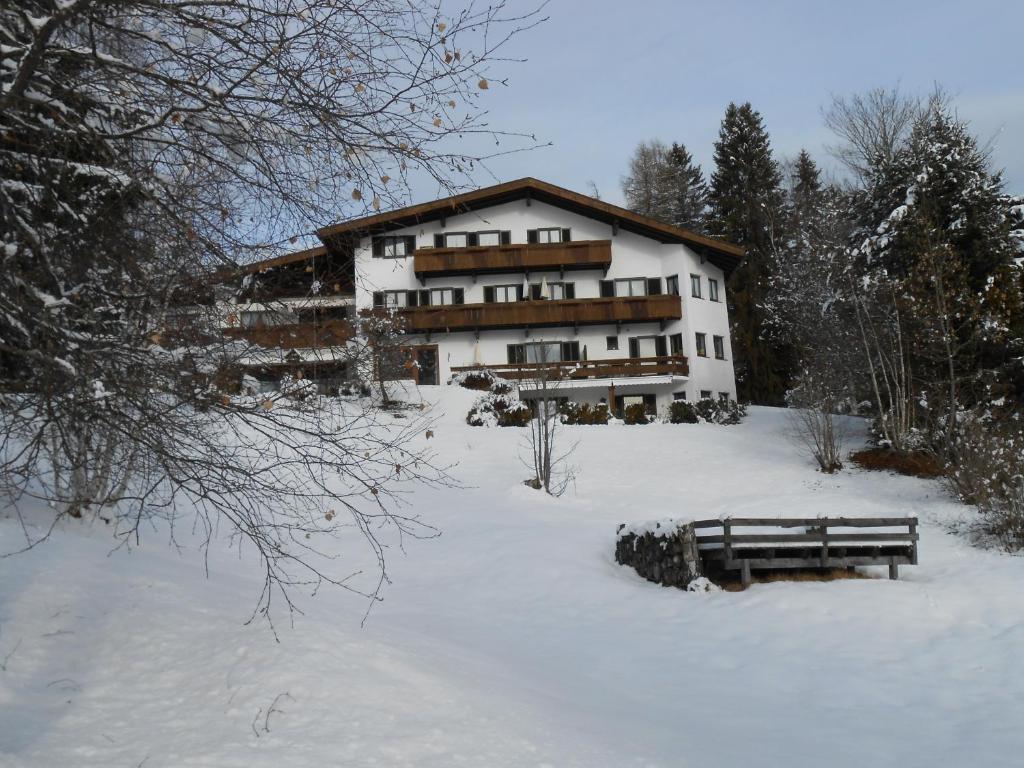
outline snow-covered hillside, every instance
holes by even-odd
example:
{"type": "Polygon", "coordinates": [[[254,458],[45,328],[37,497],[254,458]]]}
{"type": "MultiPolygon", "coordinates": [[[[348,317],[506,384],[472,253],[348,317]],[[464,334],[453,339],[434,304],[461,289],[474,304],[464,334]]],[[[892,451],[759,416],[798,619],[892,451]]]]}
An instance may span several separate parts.
{"type": "MultiPolygon", "coordinates": [[[[0,766],[750,766],[1016,766],[1024,753],[1024,559],[971,548],[946,527],[970,512],[949,501],[935,482],[852,470],[823,477],[786,441],[784,413],[755,407],[741,426],[667,425],[566,428],[579,441],[577,481],[567,496],[555,500],[522,486],[521,430],[469,428],[462,421],[474,394],[455,388],[422,389],[442,413],[432,445],[453,462],[464,489],[425,489],[413,498],[415,510],[444,533],[389,550],[390,586],[361,629],[365,600],[333,590],[300,601],[306,614],[278,624],[279,643],[264,623],[244,624],[262,586],[256,560],[221,543],[210,555],[208,579],[196,549],[173,550],[156,531],[138,549],[113,551],[108,530],[69,524],[36,551],[0,560],[0,766]],[[739,515],[917,515],[922,519],[921,566],[902,569],[901,579],[757,584],[744,593],[689,594],[647,583],[612,560],[617,523],[653,517],[739,515]]],[[[10,551],[22,538],[17,522],[0,515],[0,551],[10,551]]]]}

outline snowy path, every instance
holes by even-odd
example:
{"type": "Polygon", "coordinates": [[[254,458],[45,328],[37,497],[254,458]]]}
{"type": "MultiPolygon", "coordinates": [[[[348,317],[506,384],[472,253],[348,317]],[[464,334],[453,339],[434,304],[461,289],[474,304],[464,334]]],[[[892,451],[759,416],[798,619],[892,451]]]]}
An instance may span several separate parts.
{"type": "MultiPolygon", "coordinates": [[[[472,429],[460,423],[471,394],[442,388],[444,418],[435,431],[438,450],[460,463],[456,474],[474,489],[420,492],[415,508],[444,532],[437,540],[406,542],[407,555],[391,554],[392,585],[363,630],[358,625],[365,605],[352,595],[322,594],[276,642],[263,625],[243,626],[260,584],[252,561],[216,552],[207,581],[195,554],[179,555],[154,537],[139,550],[112,554],[104,531],[63,533],[37,552],[0,562],[0,661],[20,641],[0,677],[0,765],[148,766],[662,766],[819,765],[823,753],[834,766],[1019,765],[1024,746],[1024,558],[979,551],[945,532],[945,523],[967,513],[931,482],[854,470],[826,478],[814,472],[786,441],[781,413],[757,408],[742,426],[575,427],[580,472],[574,493],[554,501],[522,486],[517,431],[472,429]],[[922,519],[921,566],[903,569],[902,579],[756,585],[745,593],[686,594],[647,583],[612,561],[615,526],[621,521],[693,514],[917,515],[922,519]],[[287,692],[276,714],[263,718],[276,695],[287,692]]],[[[17,540],[14,522],[0,518],[0,547],[17,540]]]]}

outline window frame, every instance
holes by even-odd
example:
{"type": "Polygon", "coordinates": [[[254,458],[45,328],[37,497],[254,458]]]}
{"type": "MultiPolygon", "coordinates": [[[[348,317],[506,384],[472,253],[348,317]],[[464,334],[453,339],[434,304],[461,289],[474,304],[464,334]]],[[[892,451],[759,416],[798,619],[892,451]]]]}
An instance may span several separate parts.
{"type": "Polygon", "coordinates": [[[709,290],[708,295],[708,299],[716,303],[721,301],[717,279],[708,277],[708,284],[709,290]]]}
{"type": "Polygon", "coordinates": [[[669,352],[670,355],[683,354],[683,334],[681,333],[670,334],[668,338],[669,352]]]}
{"type": "Polygon", "coordinates": [[[666,293],[670,295],[680,296],[679,285],[679,274],[666,276],[666,293]]]}
{"type": "Polygon", "coordinates": [[[648,282],[646,277],[631,277],[629,278],[617,278],[613,280],[613,289],[614,297],[631,297],[648,296],[648,282]],[[637,281],[643,285],[643,294],[621,294],[619,291],[620,284],[627,283],[636,283],[637,281]]]}
{"type": "Polygon", "coordinates": [[[553,244],[565,242],[563,235],[564,229],[560,227],[542,227],[536,229],[537,244],[553,244]],[[546,232],[557,232],[558,240],[542,240],[542,233],[546,232]]]}
{"type": "Polygon", "coordinates": [[[619,338],[618,334],[613,336],[606,336],[606,351],[620,351],[619,338]]]}
{"type": "Polygon", "coordinates": [[[376,235],[371,238],[370,252],[372,258],[396,259],[411,257],[416,249],[416,239],[414,235],[376,235]],[[402,245],[403,253],[397,253],[391,252],[398,244],[402,245]]]}
{"type": "Polygon", "coordinates": [[[408,295],[409,290],[385,290],[381,291],[382,297],[382,307],[386,309],[403,309],[409,307],[408,295]],[[389,302],[389,296],[401,296],[402,303],[393,303],[389,302]]]}
{"type": "Polygon", "coordinates": [[[492,291],[493,300],[485,303],[514,303],[520,301],[519,293],[522,289],[522,283],[504,284],[489,286],[485,286],[492,291]],[[514,298],[510,299],[497,299],[499,289],[507,295],[508,291],[514,292],[514,298]]]}
{"type": "Polygon", "coordinates": [[[690,273],[691,293],[691,298],[703,299],[702,292],[702,288],[701,275],[693,273],[690,273]]]}
{"type": "Polygon", "coordinates": [[[501,230],[482,230],[475,233],[477,242],[476,245],[486,247],[495,247],[501,245],[501,230]],[[485,243],[481,242],[481,238],[488,235],[494,235],[496,240],[494,243],[485,243]]]}
{"type": "Polygon", "coordinates": [[[725,360],[724,336],[717,335],[713,335],[713,346],[715,359],[721,360],[725,360]]]}
{"type": "Polygon", "coordinates": [[[709,400],[713,399],[713,391],[709,390],[700,390],[700,399],[702,400],[706,399],[709,400]]]}
{"type": "Polygon", "coordinates": [[[697,356],[706,358],[708,357],[706,340],[707,334],[703,332],[695,332],[695,351],[697,356]]]}

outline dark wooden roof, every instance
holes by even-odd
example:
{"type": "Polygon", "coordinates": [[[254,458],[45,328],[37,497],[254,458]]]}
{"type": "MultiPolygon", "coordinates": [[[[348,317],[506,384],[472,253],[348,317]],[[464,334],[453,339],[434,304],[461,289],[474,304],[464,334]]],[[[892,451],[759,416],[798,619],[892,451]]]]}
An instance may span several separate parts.
{"type": "Polygon", "coordinates": [[[745,252],[740,246],[673,226],[608,203],[531,177],[527,177],[454,196],[328,226],[316,231],[323,242],[346,237],[361,237],[385,232],[516,200],[531,199],[550,204],[665,243],[683,243],[705,256],[728,274],[741,262],[745,252]]]}

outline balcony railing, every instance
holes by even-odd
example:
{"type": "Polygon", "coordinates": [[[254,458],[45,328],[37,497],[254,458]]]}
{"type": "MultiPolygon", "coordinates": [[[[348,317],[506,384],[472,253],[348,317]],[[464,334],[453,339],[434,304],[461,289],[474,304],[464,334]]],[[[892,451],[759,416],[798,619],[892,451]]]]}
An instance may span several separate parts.
{"type": "Polygon", "coordinates": [[[303,323],[273,326],[223,329],[227,337],[243,339],[261,347],[289,349],[334,346],[341,346],[352,337],[352,326],[348,321],[334,320],[316,323],[303,323]]]}
{"type": "Polygon", "coordinates": [[[421,332],[494,328],[511,328],[567,326],[667,321],[680,319],[682,315],[680,297],[673,295],[658,295],[629,297],[520,301],[516,302],[452,305],[409,308],[401,310],[407,332],[421,332]]]}
{"type": "MultiPolygon", "coordinates": [[[[542,377],[557,380],[576,380],[594,378],[632,377],[656,375],[688,376],[688,359],[682,355],[664,356],[539,363],[505,364],[484,366],[501,378],[513,380],[533,380],[542,377]]],[[[481,366],[452,366],[452,372],[470,371],[481,366]]]]}
{"type": "Polygon", "coordinates": [[[526,244],[426,249],[417,250],[414,255],[414,270],[418,278],[488,273],[513,273],[537,271],[554,271],[588,269],[608,270],[612,257],[610,240],[598,240],[543,244],[526,244]]]}

